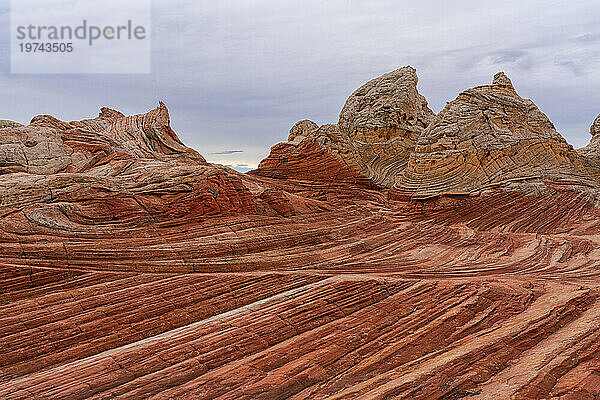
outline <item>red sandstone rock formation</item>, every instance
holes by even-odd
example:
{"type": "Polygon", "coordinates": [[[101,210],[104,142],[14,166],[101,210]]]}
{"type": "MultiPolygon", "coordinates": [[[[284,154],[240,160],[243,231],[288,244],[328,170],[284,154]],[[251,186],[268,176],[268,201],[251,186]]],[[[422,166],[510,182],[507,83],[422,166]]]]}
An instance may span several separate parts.
{"type": "Polygon", "coordinates": [[[600,207],[594,144],[574,152],[532,102],[519,98],[505,74],[496,75],[492,84],[465,91],[435,118],[417,91],[414,70],[405,67],[368,83],[350,97],[337,125],[295,124],[287,142],[275,146],[256,172],[247,175],[207,163],[198,153],[182,144],[170,127],[166,106],[130,118],[107,108],[96,118],[66,123],[49,116],[36,116],[28,126],[0,121],[0,399],[175,399],[435,399],[597,399],[600,393],[600,207]]]}
{"type": "Polygon", "coordinates": [[[590,127],[590,133],[592,137],[589,144],[585,147],[578,150],[578,152],[587,168],[589,173],[595,177],[600,183],[600,114],[590,127]]]}
{"type": "Polygon", "coordinates": [[[297,123],[292,127],[287,143],[280,143],[272,148],[270,156],[261,162],[257,170],[251,172],[256,175],[297,180],[321,182],[338,185],[347,183],[389,187],[393,185],[396,177],[404,168],[420,134],[433,118],[434,114],[428,107],[425,98],[417,92],[418,79],[414,68],[407,66],[373,79],[355,91],[348,99],[341,111],[337,125],[325,125],[319,128],[312,121],[304,120],[297,123]]]}
{"type": "Polygon", "coordinates": [[[514,181],[539,180],[564,181],[587,185],[593,180],[575,151],[556,130],[554,126],[531,100],[523,99],[516,93],[509,78],[501,72],[494,77],[492,85],[479,86],[465,91],[445,107],[419,138],[418,144],[411,155],[408,167],[395,186],[401,191],[420,198],[448,194],[467,194],[514,181]]]}

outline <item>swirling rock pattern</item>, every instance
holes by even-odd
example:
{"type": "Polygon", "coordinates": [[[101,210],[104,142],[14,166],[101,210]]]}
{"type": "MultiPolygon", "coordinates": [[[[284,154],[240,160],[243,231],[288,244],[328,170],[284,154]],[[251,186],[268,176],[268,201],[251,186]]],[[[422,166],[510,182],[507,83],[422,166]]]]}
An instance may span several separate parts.
{"type": "Polygon", "coordinates": [[[492,85],[479,86],[465,91],[445,107],[419,138],[415,151],[411,154],[409,163],[396,185],[397,189],[411,194],[416,198],[423,198],[445,194],[468,194],[512,181],[537,180],[564,180],[589,185],[593,179],[585,168],[577,153],[556,130],[553,124],[535,105],[531,100],[521,98],[515,91],[509,78],[500,72],[494,78],[492,85]]]}
{"type": "Polygon", "coordinates": [[[434,113],[428,108],[426,99],[417,90],[418,77],[414,68],[407,66],[383,75],[368,82],[352,93],[341,110],[338,124],[340,131],[348,135],[351,140],[373,144],[399,137],[415,141],[421,132],[433,119],[434,113]]]}
{"type": "Polygon", "coordinates": [[[590,133],[592,137],[589,144],[585,147],[578,150],[578,154],[580,155],[590,174],[593,175],[600,183],[600,114],[590,127],[590,133]]]}
{"type": "Polygon", "coordinates": [[[418,78],[414,68],[407,66],[391,72],[370,81],[352,93],[341,110],[337,125],[325,125],[319,129],[312,121],[304,120],[297,123],[292,127],[287,143],[280,144],[272,148],[270,156],[262,162],[254,173],[262,176],[296,178],[321,182],[338,182],[336,171],[345,170],[340,176],[344,182],[348,182],[348,175],[352,176],[354,183],[360,183],[364,185],[390,187],[395,183],[396,176],[405,168],[410,154],[414,149],[419,135],[432,120],[435,114],[428,108],[426,99],[417,91],[418,78]],[[312,143],[300,146],[305,141],[312,143]]]}
{"type": "Polygon", "coordinates": [[[288,142],[292,142],[297,138],[301,139],[309,135],[314,131],[320,127],[312,121],[306,119],[297,122],[290,130],[288,138],[288,142]]]}
{"type": "Polygon", "coordinates": [[[468,90],[423,128],[431,115],[416,91],[415,70],[405,68],[368,84],[354,93],[337,125],[320,126],[303,120],[291,130],[289,142],[276,145],[255,173],[245,174],[207,163],[198,152],[186,147],[171,129],[165,104],[147,113],[129,117],[105,107],[97,118],[67,122],[48,116],[36,116],[29,125],[0,124],[0,398],[5,399],[483,399],[597,399],[600,394],[600,200],[592,147],[574,152],[534,104],[517,96],[508,77],[497,73],[493,84],[468,90]],[[359,153],[363,145],[389,156],[400,155],[396,163],[359,153]],[[406,144],[420,134],[415,151],[406,144]]]}

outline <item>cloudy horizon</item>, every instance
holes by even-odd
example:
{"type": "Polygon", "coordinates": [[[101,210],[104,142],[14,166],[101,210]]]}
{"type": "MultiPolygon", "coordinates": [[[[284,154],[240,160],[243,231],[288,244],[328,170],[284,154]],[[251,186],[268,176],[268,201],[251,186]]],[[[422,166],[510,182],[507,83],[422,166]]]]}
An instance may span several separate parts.
{"type": "Polygon", "coordinates": [[[0,17],[3,25],[0,43],[4,56],[1,62],[0,86],[3,90],[1,118],[26,123],[37,114],[50,114],[64,120],[76,120],[97,115],[100,107],[107,106],[129,114],[143,113],[164,101],[169,109],[173,128],[184,142],[204,155],[209,161],[233,166],[241,170],[255,167],[268,153],[271,146],[286,139],[289,129],[296,121],[307,118],[319,124],[337,122],[339,112],[349,94],[368,80],[405,65],[411,65],[417,69],[420,90],[436,113],[466,88],[490,82],[496,71],[505,71],[522,97],[531,98],[552,121],[564,137],[577,149],[589,142],[589,126],[600,111],[600,9],[589,1],[509,1],[491,4],[466,0],[441,5],[437,2],[378,1],[362,2],[348,0],[275,2],[271,1],[228,1],[218,2],[154,1],[152,12],[152,73],[145,75],[26,75],[10,74],[8,26],[10,1],[1,0],[0,17]]]}

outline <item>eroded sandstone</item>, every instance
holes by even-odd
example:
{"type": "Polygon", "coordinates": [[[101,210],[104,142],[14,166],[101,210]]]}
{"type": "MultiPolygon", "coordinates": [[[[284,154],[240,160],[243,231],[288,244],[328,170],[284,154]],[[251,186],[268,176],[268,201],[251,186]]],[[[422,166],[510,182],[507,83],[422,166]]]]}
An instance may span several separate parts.
{"type": "Polygon", "coordinates": [[[586,169],[577,153],[556,130],[546,115],[541,112],[531,100],[521,98],[514,89],[510,80],[502,72],[494,77],[492,85],[485,85],[466,90],[446,106],[422,134],[406,168],[396,185],[397,189],[416,198],[423,198],[445,194],[469,194],[514,181],[543,180],[563,181],[585,185],[593,185],[593,178],[586,169]]]}
{"type": "Polygon", "coordinates": [[[404,168],[420,134],[433,118],[434,114],[428,107],[426,99],[417,91],[418,78],[414,68],[407,66],[391,72],[370,81],[352,93],[341,110],[338,123],[325,125],[317,129],[315,124],[305,120],[294,125],[287,142],[273,147],[271,153],[253,173],[262,176],[295,178],[337,184],[345,184],[351,176],[354,184],[359,183],[369,186],[378,186],[389,187],[393,185],[396,177],[404,168]]]}
{"type": "Polygon", "coordinates": [[[166,105],[132,117],[104,107],[96,118],[67,122],[43,114],[26,126],[10,122],[0,127],[0,399],[108,399],[383,399],[387,398],[595,399],[600,395],[598,373],[600,354],[600,203],[598,194],[597,129],[594,122],[590,146],[575,152],[531,101],[520,98],[505,73],[496,74],[492,84],[466,90],[435,118],[417,91],[414,69],[406,67],[366,83],[349,98],[338,123],[319,126],[304,119],[291,128],[289,142],[277,144],[255,173],[245,174],[207,163],[199,153],[185,146],[171,128],[166,105]]]}

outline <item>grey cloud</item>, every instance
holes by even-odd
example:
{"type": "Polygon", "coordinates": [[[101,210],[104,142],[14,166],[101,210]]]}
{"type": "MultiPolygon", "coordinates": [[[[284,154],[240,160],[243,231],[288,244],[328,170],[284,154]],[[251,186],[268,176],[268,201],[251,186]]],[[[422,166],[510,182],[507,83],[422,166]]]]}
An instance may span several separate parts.
{"type": "MultiPolygon", "coordinates": [[[[2,117],[27,122],[35,114],[48,113],[69,121],[95,115],[101,106],[110,106],[128,114],[138,113],[154,107],[158,99],[163,99],[169,108],[173,127],[183,141],[194,147],[210,161],[255,167],[275,143],[286,139],[290,127],[298,120],[308,118],[320,124],[337,121],[339,112],[349,94],[369,79],[404,65],[412,64],[419,73],[419,88],[436,112],[466,88],[490,82],[494,73],[502,69],[509,75],[520,94],[533,99],[571,143],[578,146],[590,140],[587,127],[600,111],[600,60],[595,39],[600,36],[600,10],[593,1],[564,3],[549,7],[541,0],[486,3],[473,0],[458,0],[451,3],[380,0],[368,2],[350,0],[306,1],[215,1],[154,0],[152,29],[153,63],[151,76],[95,75],[68,75],[36,76],[0,75],[2,117]],[[216,155],[231,147],[242,152],[216,155]]],[[[5,52],[0,65],[7,66],[7,44],[0,34],[0,46],[5,52]]],[[[7,14],[1,14],[0,25],[9,23],[7,14]]]]}
{"type": "Polygon", "coordinates": [[[245,151],[241,150],[225,150],[227,151],[223,151],[210,153],[208,154],[217,155],[229,155],[237,153],[242,153],[245,151]]]}
{"type": "Polygon", "coordinates": [[[589,43],[596,42],[600,40],[600,34],[593,34],[587,33],[589,34],[580,35],[573,38],[573,41],[583,43],[589,43]]]}
{"type": "Polygon", "coordinates": [[[566,68],[567,69],[571,71],[574,75],[581,76],[583,72],[582,71],[582,67],[575,62],[571,60],[563,59],[559,59],[559,58],[554,61],[555,65],[566,68]]]}
{"type": "Polygon", "coordinates": [[[494,55],[494,63],[496,64],[509,63],[513,63],[518,61],[526,57],[528,53],[524,51],[518,50],[509,50],[498,53],[494,55]]]}

